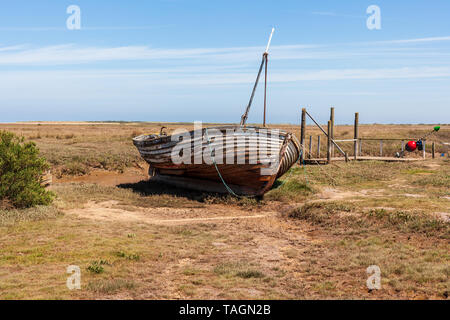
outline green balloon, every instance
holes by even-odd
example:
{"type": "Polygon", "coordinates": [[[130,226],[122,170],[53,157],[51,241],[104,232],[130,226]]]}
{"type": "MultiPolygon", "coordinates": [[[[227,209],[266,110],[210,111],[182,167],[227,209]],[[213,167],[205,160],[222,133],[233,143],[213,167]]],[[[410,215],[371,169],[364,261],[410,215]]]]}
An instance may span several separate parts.
{"type": "Polygon", "coordinates": [[[434,131],[439,131],[440,127],[441,126],[435,126],[434,129],[434,131]]]}

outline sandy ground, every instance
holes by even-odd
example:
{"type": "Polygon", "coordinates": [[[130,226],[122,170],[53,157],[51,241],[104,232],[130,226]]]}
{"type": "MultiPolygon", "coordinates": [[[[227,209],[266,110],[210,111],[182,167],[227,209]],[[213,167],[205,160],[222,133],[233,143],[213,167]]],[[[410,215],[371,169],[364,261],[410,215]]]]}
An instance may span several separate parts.
{"type": "Polygon", "coordinates": [[[103,170],[98,170],[94,171],[87,175],[77,176],[63,176],[62,178],[54,180],[54,183],[68,183],[72,182],[77,183],[93,183],[108,186],[116,186],[120,184],[133,183],[148,179],[148,167],[145,167],[141,169],[134,168],[130,169],[123,173],[119,173],[111,171],[103,170]]]}
{"type": "Polygon", "coordinates": [[[152,208],[148,209],[140,208],[135,208],[139,211],[130,211],[129,206],[126,210],[118,208],[119,202],[114,200],[97,203],[91,201],[81,209],[73,209],[66,211],[67,214],[76,215],[80,217],[101,221],[137,222],[151,224],[177,225],[193,223],[218,223],[222,221],[227,221],[241,219],[255,219],[264,218],[277,215],[276,212],[267,211],[257,214],[252,214],[247,211],[234,209],[231,210],[225,206],[217,205],[213,205],[207,209],[201,208],[191,208],[187,209],[181,208],[152,208]],[[172,218],[167,219],[168,215],[172,218]],[[179,217],[175,219],[172,217],[179,217]]]}

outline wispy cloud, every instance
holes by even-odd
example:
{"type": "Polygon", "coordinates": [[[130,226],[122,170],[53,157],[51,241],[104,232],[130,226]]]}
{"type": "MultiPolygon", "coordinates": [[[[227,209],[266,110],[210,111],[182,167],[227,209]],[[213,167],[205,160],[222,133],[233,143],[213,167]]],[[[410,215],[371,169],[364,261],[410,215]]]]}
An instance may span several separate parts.
{"type": "Polygon", "coordinates": [[[413,43],[418,43],[433,42],[437,42],[450,41],[450,36],[443,36],[441,37],[434,37],[420,38],[410,39],[398,40],[384,41],[380,41],[377,43],[394,44],[413,43]]]}
{"type": "MultiPolygon", "coordinates": [[[[176,49],[154,48],[146,46],[96,47],[66,44],[53,46],[35,47],[25,45],[0,47],[0,67],[3,79],[16,77],[33,78],[37,71],[39,75],[50,79],[104,78],[108,77],[138,79],[157,84],[184,83],[206,85],[206,84],[219,85],[253,83],[255,75],[254,65],[260,58],[264,47],[198,48],[180,48],[176,49]],[[126,62],[139,62],[139,67],[127,69],[119,68],[126,62]],[[26,66],[39,66],[38,70],[24,74],[26,66]],[[113,62],[98,68],[100,62],[113,62]],[[86,64],[81,70],[79,64],[86,64]],[[66,70],[60,70],[64,65],[66,70]]],[[[450,53],[447,46],[440,47],[420,46],[423,43],[443,42],[450,40],[450,36],[437,37],[362,43],[319,45],[313,44],[307,45],[299,44],[272,46],[271,51],[271,66],[270,81],[276,83],[306,81],[405,79],[450,77],[450,53]],[[415,43],[419,46],[403,46],[402,43],[415,43]]]]}
{"type": "MultiPolygon", "coordinates": [[[[26,47],[6,48],[0,48],[0,65],[56,65],[88,63],[103,61],[148,60],[199,59],[233,61],[254,61],[256,56],[260,55],[263,47],[244,47],[222,48],[207,48],[177,49],[154,48],[143,46],[103,47],[82,47],[69,44],[64,45],[50,46],[35,48],[26,47]]],[[[280,59],[285,58],[290,58],[296,52],[302,56],[299,51],[312,48],[318,46],[304,45],[291,45],[274,47],[272,48],[278,52],[276,57],[280,59]]],[[[310,54],[308,58],[314,58],[316,54],[310,54]]]]}
{"type": "Polygon", "coordinates": [[[24,45],[18,45],[14,46],[10,46],[4,47],[0,47],[0,52],[15,51],[20,50],[26,48],[26,46],[24,45]]]}
{"type": "Polygon", "coordinates": [[[62,31],[67,30],[67,28],[61,27],[47,27],[43,26],[45,27],[0,27],[0,31],[62,31]]]}
{"type": "MultiPolygon", "coordinates": [[[[157,29],[174,26],[174,24],[170,24],[166,25],[141,26],[81,26],[81,29],[76,31],[99,31],[106,30],[104,31],[125,30],[150,30],[157,29]]],[[[74,32],[71,30],[69,30],[65,27],[45,26],[40,27],[0,27],[0,31],[23,31],[27,32],[56,31],[67,31],[74,32]]]]}
{"type": "Polygon", "coordinates": [[[310,13],[313,15],[324,16],[333,17],[337,17],[354,18],[363,18],[366,16],[362,15],[353,15],[341,13],[339,13],[328,11],[315,11],[310,13]]]}
{"type": "MultiPolygon", "coordinates": [[[[225,72],[202,70],[203,72],[189,68],[183,69],[145,69],[141,70],[133,69],[119,69],[103,70],[99,69],[43,71],[39,70],[33,71],[25,71],[3,72],[0,82],[2,87],[21,82],[49,81],[56,83],[62,82],[69,83],[80,80],[87,81],[102,79],[109,81],[125,82],[129,84],[150,84],[154,87],[171,85],[190,86],[212,86],[248,84],[253,83],[255,76],[254,72],[225,72]]],[[[450,78],[450,67],[406,67],[404,68],[388,68],[358,69],[354,68],[342,69],[304,70],[298,69],[271,72],[270,79],[271,84],[319,81],[360,80],[408,79],[450,78]]]]}
{"type": "MultiPolygon", "coordinates": [[[[208,48],[155,48],[148,46],[97,47],[89,46],[82,46],[71,44],[58,45],[38,47],[23,45],[0,47],[0,66],[27,65],[71,65],[102,62],[103,61],[146,61],[159,60],[164,61],[177,60],[185,63],[206,64],[221,64],[252,63],[258,60],[264,46],[250,47],[208,48]]],[[[368,57],[392,60],[406,58],[425,58],[448,57],[450,52],[448,47],[441,47],[450,40],[450,36],[381,41],[328,44],[303,44],[281,45],[271,47],[271,60],[327,60],[331,61],[347,59],[364,58],[368,57]],[[420,44],[436,43],[437,47],[421,47],[420,44]],[[414,44],[415,46],[405,46],[405,44],[414,44]]]]}

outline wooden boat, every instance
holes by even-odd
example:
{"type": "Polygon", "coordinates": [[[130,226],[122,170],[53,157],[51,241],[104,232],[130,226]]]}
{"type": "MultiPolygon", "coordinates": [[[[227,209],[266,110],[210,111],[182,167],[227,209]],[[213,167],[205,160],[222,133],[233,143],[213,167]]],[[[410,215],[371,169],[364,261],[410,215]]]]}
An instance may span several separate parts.
{"type": "Polygon", "coordinates": [[[157,135],[142,135],[134,138],[133,143],[138,149],[141,155],[150,165],[149,172],[153,180],[164,182],[181,187],[212,192],[228,192],[243,195],[262,195],[270,189],[277,178],[281,176],[298,160],[300,152],[300,145],[295,136],[288,132],[271,129],[256,127],[225,126],[201,129],[201,132],[189,131],[189,142],[178,141],[171,136],[157,135]],[[174,163],[172,156],[174,148],[180,148],[184,142],[184,148],[190,148],[190,156],[189,163],[174,163]],[[217,137],[212,141],[208,139],[207,129],[210,133],[213,129],[221,133],[222,137],[217,137]],[[200,155],[203,161],[196,164],[194,159],[200,155]],[[260,145],[264,145],[267,152],[261,152],[260,145]]]}
{"type": "Polygon", "coordinates": [[[238,126],[227,126],[213,127],[190,131],[182,141],[177,137],[160,134],[142,135],[134,138],[133,142],[142,156],[150,165],[149,173],[152,180],[159,181],[186,188],[212,192],[228,192],[233,194],[261,196],[271,188],[277,178],[281,176],[299,159],[300,151],[300,144],[293,134],[288,132],[265,128],[267,73],[268,50],[274,29],[273,28],[264,54],[249,102],[238,126]],[[249,127],[245,125],[261,73],[264,65],[266,66],[266,78],[264,94],[264,122],[263,127],[249,127]],[[179,162],[173,160],[173,156],[180,148],[186,151],[188,161],[179,162]],[[208,132],[215,131],[216,135],[211,142],[208,132]],[[202,161],[195,161],[196,157],[202,161]]]}

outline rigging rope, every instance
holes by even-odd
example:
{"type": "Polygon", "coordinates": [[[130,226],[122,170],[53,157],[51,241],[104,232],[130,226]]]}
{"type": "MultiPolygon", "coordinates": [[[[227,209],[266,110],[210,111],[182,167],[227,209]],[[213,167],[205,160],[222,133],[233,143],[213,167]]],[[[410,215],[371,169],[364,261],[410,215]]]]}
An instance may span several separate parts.
{"type": "Polygon", "coordinates": [[[216,170],[223,184],[228,192],[232,195],[238,198],[240,198],[240,196],[235,193],[227,184],[223,178],[220,172],[216,162],[215,157],[213,154],[213,151],[210,144],[211,142],[208,133],[208,128],[205,129],[205,133],[207,140],[208,146],[210,151],[210,155],[211,157],[216,170]]]}

